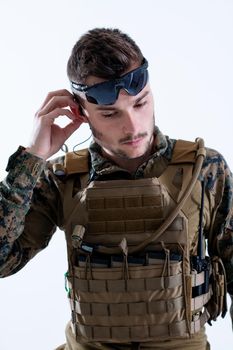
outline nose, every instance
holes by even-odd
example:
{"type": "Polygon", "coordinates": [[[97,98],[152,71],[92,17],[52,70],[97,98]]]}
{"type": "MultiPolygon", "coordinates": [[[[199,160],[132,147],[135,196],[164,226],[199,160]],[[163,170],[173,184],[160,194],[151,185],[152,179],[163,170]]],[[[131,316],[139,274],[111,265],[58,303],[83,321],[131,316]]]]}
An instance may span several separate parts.
{"type": "Polygon", "coordinates": [[[135,113],[132,112],[134,111],[125,111],[124,115],[123,126],[123,132],[126,134],[136,134],[138,132],[139,128],[138,122],[135,113]]]}

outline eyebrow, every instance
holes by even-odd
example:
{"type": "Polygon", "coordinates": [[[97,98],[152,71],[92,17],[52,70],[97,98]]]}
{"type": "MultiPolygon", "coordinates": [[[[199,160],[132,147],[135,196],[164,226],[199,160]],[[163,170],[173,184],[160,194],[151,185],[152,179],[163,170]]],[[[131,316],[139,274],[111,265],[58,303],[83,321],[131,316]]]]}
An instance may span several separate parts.
{"type": "Polygon", "coordinates": [[[145,92],[142,96],[141,96],[135,100],[134,105],[138,104],[140,101],[148,95],[150,91],[148,90],[146,91],[145,92]]]}
{"type": "MultiPolygon", "coordinates": [[[[97,110],[115,110],[118,108],[110,105],[103,106],[105,105],[99,105],[98,107],[97,105],[97,110]]],[[[136,105],[149,94],[149,91],[147,91],[143,93],[143,95],[138,98],[134,101],[134,105],[136,105]]]]}

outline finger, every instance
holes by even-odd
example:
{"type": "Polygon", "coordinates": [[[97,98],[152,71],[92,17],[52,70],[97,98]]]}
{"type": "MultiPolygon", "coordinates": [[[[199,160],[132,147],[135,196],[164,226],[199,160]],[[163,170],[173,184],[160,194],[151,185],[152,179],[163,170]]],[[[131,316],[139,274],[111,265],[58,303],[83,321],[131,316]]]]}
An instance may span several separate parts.
{"type": "Polygon", "coordinates": [[[61,108],[68,107],[71,109],[72,108],[75,112],[75,114],[80,114],[79,112],[79,108],[78,104],[74,101],[72,95],[70,96],[56,96],[52,97],[44,107],[43,109],[39,110],[36,114],[39,116],[45,115],[49,113],[53,110],[57,108],[61,108]]]}
{"type": "Polygon", "coordinates": [[[44,124],[53,124],[55,119],[59,118],[61,116],[66,116],[73,121],[77,120],[81,122],[82,120],[82,119],[78,117],[69,110],[68,109],[60,108],[55,108],[55,109],[51,111],[51,112],[41,116],[39,115],[35,116],[37,117],[36,119],[44,124]]]}
{"type": "Polygon", "coordinates": [[[69,91],[65,89],[60,89],[62,90],[58,90],[49,92],[43,103],[39,109],[39,110],[43,109],[52,98],[56,96],[68,96],[72,97],[73,96],[69,91]]]}
{"type": "Polygon", "coordinates": [[[66,136],[66,140],[67,139],[72,135],[74,131],[78,129],[82,123],[82,121],[76,120],[73,121],[64,127],[63,130],[66,136]]]}

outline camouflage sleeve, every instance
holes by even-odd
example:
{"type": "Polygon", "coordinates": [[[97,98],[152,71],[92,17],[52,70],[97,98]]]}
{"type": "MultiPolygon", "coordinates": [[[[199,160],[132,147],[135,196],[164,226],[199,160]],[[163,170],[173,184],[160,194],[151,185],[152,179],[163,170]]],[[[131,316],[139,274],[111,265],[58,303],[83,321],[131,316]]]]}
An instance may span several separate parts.
{"type": "Polygon", "coordinates": [[[45,162],[41,159],[26,152],[23,147],[19,147],[16,153],[10,157],[7,168],[8,174],[4,181],[0,182],[0,277],[4,277],[16,272],[24,266],[35,254],[46,246],[55,230],[56,224],[55,216],[53,213],[56,209],[52,203],[56,203],[56,208],[58,201],[55,194],[52,194],[51,184],[49,183],[49,179],[44,176],[45,162]]]}
{"type": "MultiPolygon", "coordinates": [[[[225,267],[227,280],[227,287],[228,291],[231,296],[233,303],[233,202],[232,198],[233,188],[233,183],[232,176],[227,179],[224,195],[225,201],[225,205],[220,206],[220,213],[226,211],[228,212],[224,221],[221,228],[220,232],[217,236],[217,247],[220,258],[221,257],[225,267]]],[[[231,312],[232,316],[233,321],[233,306],[232,304],[231,312]]]]}
{"type": "Polygon", "coordinates": [[[222,155],[212,150],[208,150],[207,154],[207,158],[204,164],[204,168],[209,169],[206,173],[208,190],[214,194],[216,210],[213,226],[213,236],[209,248],[210,253],[220,256],[224,264],[226,272],[228,293],[233,297],[233,179],[232,174],[227,164],[222,155]]]}

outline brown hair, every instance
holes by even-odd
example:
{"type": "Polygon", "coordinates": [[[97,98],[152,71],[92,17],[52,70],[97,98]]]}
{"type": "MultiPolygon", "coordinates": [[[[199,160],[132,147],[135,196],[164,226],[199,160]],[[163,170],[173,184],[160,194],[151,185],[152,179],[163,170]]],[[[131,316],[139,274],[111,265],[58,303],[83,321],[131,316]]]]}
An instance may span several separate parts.
{"type": "Polygon", "coordinates": [[[129,36],[118,29],[102,28],[95,28],[82,35],[73,48],[67,64],[67,73],[70,80],[80,83],[85,83],[86,78],[91,75],[106,79],[113,79],[122,75],[125,71],[129,69],[133,62],[141,64],[143,57],[141,50],[134,41],[129,36]]]}

